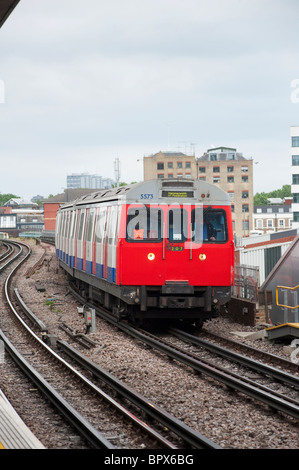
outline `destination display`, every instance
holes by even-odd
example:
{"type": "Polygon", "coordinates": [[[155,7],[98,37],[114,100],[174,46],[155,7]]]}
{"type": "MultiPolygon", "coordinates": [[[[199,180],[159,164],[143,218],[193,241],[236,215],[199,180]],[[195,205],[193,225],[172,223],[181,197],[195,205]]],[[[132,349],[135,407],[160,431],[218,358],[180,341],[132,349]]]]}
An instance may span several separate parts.
{"type": "Polygon", "coordinates": [[[173,198],[193,198],[194,196],[194,192],[192,191],[171,191],[163,190],[162,193],[162,197],[173,198]]]}

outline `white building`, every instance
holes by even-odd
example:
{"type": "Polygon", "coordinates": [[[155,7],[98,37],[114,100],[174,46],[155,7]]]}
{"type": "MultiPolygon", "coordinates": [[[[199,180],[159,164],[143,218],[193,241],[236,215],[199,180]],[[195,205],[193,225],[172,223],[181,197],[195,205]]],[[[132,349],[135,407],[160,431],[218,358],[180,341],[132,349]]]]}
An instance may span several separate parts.
{"type": "Polygon", "coordinates": [[[291,145],[292,171],[291,169],[292,175],[292,181],[291,188],[293,199],[292,207],[293,215],[293,222],[292,224],[293,228],[299,228],[299,126],[291,126],[291,145]]]}
{"type": "Polygon", "coordinates": [[[95,174],[82,173],[80,174],[72,174],[67,176],[67,189],[76,189],[80,188],[89,189],[107,189],[111,188],[114,183],[113,179],[103,177],[99,175],[95,174]]]}
{"type": "MultiPolygon", "coordinates": [[[[259,206],[254,206],[253,223],[253,230],[261,234],[272,233],[292,228],[292,210],[291,203],[289,203],[289,197],[285,200],[278,204],[271,204],[259,206]]],[[[272,199],[270,202],[277,201],[272,199]]]]}

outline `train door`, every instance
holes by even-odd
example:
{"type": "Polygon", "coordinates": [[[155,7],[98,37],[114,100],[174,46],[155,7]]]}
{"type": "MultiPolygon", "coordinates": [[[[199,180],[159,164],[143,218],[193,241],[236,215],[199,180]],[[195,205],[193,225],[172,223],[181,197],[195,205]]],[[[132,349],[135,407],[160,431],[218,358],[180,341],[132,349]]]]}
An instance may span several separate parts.
{"type": "Polygon", "coordinates": [[[103,238],[103,277],[104,279],[108,279],[108,242],[109,226],[110,220],[111,206],[107,206],[106,217],[103,238]]]}
{"type": "Polygon", "coordinates": [[[85,211],[83,208],[81,211],[80,209],[80,214],[78,222],[79,222],[78,227],[78,232],[76,244],[77,248],[77,252],[76,256],[77,264],[76,268],[79,270],[83,270],[83,239],[84,227],[85,215],[85,211]]]}
{"type": "Polygon", "coordinates": [[[94,209],[88,209],[89,213],[88,215],[87,213],[86,226],[86,254],[85,252],[86,265],[85,269],[87,273],[92,274],[93,250],[92,248],[93,242],[94,217],[95,211],[94,209]]]}
{"type": "Polygon", "coordinates": [[[86,271],[86,244],[87,240],[86,239],[88,222],[89,218],[90,210],[88,207],[85,211],[85,216],[83,233],[82,240],[83,258],[83,263],[82,267],[83,271],[86,271]]]}
{"type": "Polygon", "coordinates": [[[163,254],[165,270],[165,281],[188,281],[188,268],[190,268],[190,257],[191,253],[190,234],[190,210],[189,206],[172,206],[164,212],[163,248],[163,254]]]}
{"type": "Polygon", "coordinates": [[[116,276],[116,255],[117,237],[118,215],[118,206],[112,206],[110,209],[110,218],[108,232],[108,241],[107,264],[107,280],[110,282],[115,282],[116,276]]]}
{"type": "Polygon", "coordinates": [[[92,238],[92,274],[95,275],[96,275],[97,265],[96,253],[97,249],[97,236],[98,232],[99,220],[100,208],[98,208],[95,210],[94,219],[94,228],[92,238]]]}
{"type": "Polygon", "coordinates": [[[74,247],[75,239],[76,219],[76,212],[77,211],[73,210],[71,212],[71,224],[70,228],[69,245],[69,265],[70,267],[74,267],[74,261],[75,251],[74,247]]]}
{"type": "Polygon", "coordinates": [[[81,209],[77,210],[76,211],[75,223],[74,242],[74,268],[77,268],[78,264],[78,239],[79,229],[81,214],[81,209]]]}
{"type": "Polygon", "coordinates": [[[95,268],[94,266],[95,271],[94,273],[97,277],[102,278],[103,276],[103,245],[105,225],[106,221],[106,217],[107,207],[103,206],[97,208],[96,226],[94,239],[95,238],[94,250],[95,268]]]}

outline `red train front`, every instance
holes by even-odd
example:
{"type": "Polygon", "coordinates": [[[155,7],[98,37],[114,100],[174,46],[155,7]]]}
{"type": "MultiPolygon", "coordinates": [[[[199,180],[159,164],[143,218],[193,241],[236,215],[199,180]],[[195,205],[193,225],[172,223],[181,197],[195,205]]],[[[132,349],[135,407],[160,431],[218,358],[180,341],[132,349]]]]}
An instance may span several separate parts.
{"type": "MultiPolygon", "coordinates": [[[[234,280],[234,248],[230,202],[226,193],[214,185],[202,181],[184,180],[154,180],[120,188],[116,188],[108,193],[99,193],[97,197],[88,197],[76,203],[63,208],[60,211],[75,211],[73,223],[76,227],[76,218],[85,213],[86,220],[82,220],[82,236],[74,231],[74,239],[65,241],[61,235],[66,232],[62,222],[58,224],[56,235],[56,245],[61,264],[77,282],[80,287],[89,286],[88,292],[89,298],[95,298],[121,316],[127,316],[133,320],[149,318],[183,319],[200,322],[215,315],[215,307],[229,301],[234,280]],[[67,246],[68,254],[59,248],[67,246]]],[[[72,221],[72,217],[61,213],[59,219],[72,221]]]]}

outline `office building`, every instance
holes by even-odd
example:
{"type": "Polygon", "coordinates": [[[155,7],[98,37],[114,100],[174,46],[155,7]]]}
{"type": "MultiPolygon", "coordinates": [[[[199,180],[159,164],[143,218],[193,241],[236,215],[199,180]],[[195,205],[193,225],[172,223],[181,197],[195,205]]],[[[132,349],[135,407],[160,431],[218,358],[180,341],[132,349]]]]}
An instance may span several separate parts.
{"type": "Polygon", "coordinates": [[[197,159],[197,173],[200,180],[206,181],[217,185],[229,194],[232,206],[232,215],[234,232],[237,238],[249,236],[252,229],[254,204],[253,199],[253,162],[252,158],[246,158],[234,148],[222,147],[207,149],[202,157],[197,159]]]}
{"type": "Polygon", "coordinates": [[[161,151],[157,153],[143,158],[144,180],[171,178],[189,178],[196,179],[197,176],[196,171],[196,163],[195,156],[188,156],[181,152],[169,152],[171,151],[163,152],[161,151]]]}
{"type": "Polygon", "coordinates": [[[67,189],[78,189],[80,188],[85,189],[107,189],[111,188],[114,183],[113,179],[103,177],[99,175],[95,174],[82,173],[80,174],[72,174],[67,176],[67,189]]]}

